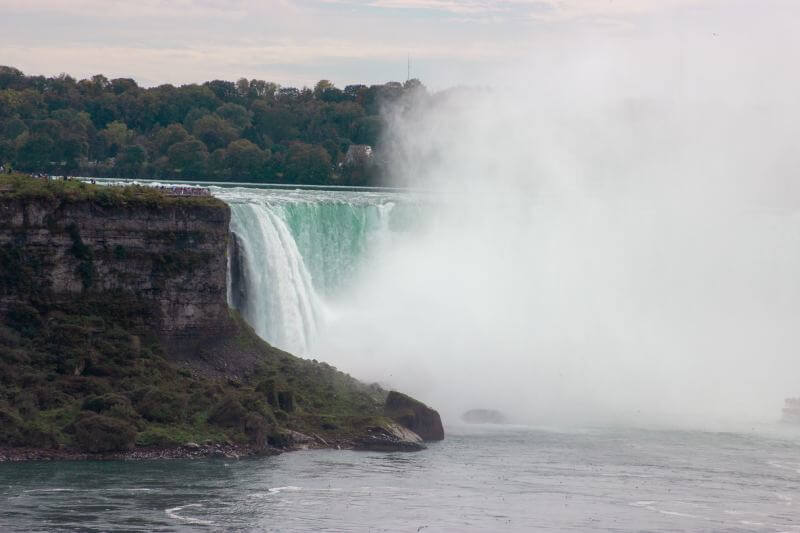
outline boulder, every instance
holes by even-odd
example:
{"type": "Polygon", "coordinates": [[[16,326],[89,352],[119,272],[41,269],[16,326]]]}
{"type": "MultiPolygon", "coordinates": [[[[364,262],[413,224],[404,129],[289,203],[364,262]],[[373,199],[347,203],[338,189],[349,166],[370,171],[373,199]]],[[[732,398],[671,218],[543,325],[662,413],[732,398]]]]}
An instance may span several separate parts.
{"type": "Polygon", "coordinates": [[[315,439],[312,437],[303,433],[291,430],[284,430],[290,440],[294,444],[301,445],[305,444],[306,445],[314,443],[315,439]]]}
{"type": "Polygon", "coordinates": [[[508,419],[499,411],[491,409],[473,409],[465,412],[461,417],[464,422],[472,424],[506,424],[508,419]]]}
{"type": "Polygon", "coordinates": [[[364,434],[356,438],[353,442],[355,450],[389,452],[402,452],[419,451],[426,448],[422,441],[421,437],[412,431],[393,423],[390,423],[385,426],[379,426],[367,427],[364,434]]]}
{"type": "Polygon", "coordinates": [[[444,439],[444,432],[440,416],[437,411],[406,395],[392,390],[387,396],[384,409],[385,415],[404,427],[416,433],[425,441],[436,441],[444,439]]]}

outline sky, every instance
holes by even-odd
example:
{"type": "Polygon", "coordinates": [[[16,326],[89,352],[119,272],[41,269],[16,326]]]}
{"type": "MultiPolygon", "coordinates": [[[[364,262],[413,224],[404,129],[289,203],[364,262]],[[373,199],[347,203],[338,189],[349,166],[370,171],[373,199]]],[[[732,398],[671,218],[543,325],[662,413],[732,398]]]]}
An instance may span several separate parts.
{"type": "MultiPolygon", "coordinates": [[[[434,89],[489,80],[498,68],[511,68],[532,50],[549,44],[553,36],[566,35],[579,39],[605,41],[646,34],[656,25],[669,31],[685,31],[700,11],[748,4],[739,0],[141,0],[0,0],[0,63],[15,66],[27,74],[55,75],[64,71],[81,79],[101,72],[109,77],[131,77],[146,86],[200,82],[210,79],[257,78],[292,86],[312,85],[322,78],[338,84],[402,81],[407,77],[407,62],[410,55],[412,75],[434,89]]],[[[713,28],[700,28],[701,32],[713,33],[713,28]]]]}

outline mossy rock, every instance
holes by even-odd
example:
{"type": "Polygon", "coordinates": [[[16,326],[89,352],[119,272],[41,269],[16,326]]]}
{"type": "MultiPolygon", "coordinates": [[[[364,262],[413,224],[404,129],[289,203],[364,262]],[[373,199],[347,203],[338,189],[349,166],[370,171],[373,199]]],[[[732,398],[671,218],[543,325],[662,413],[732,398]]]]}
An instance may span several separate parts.
{"type": "Polygon", "coordinates": [[[125,421],[91,412],[84,412],[81,417],[74,425],[75,432],[74,437],[75,441],[81,450],[91,453],[113,452],[130,450],[135,444],[136,431],[133,425],[125,421]]]}

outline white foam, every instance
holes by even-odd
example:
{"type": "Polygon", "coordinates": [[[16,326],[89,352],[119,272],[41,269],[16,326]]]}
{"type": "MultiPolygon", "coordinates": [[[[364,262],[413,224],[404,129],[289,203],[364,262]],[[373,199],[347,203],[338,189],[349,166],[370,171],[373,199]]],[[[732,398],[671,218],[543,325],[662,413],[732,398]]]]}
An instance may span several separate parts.
{"type": "Polygon", "coordinates": [[[662,510],[658,510],[659,513],[666,515],[682,517],[691,518],[697,518],[697,516],[691,514],[674,511],[662,510]]]}
{"type": "Polygon", "coordinates": [[[178,514],[178,512],[186,508],[193,507],[202,508],[202,504],[189,504],[167,509],[166,508],[165,512],[169,517],[184,522],[191,524],[200,525],[213,525],[213,522],[199,519],[195,518],[184,517],[178,514]]]}
{"type": "Polygon", "coordinates": [[[641,501],[630,502],[630,506],[643,507],[651,506],[656,503],[655,501],[643,500],[641,501]]]}
{"type": "Polygon", "coordinates": [[[303,489],[301,487],[293,486],[284,486],[282,487],[277,487],[268,489],[268,492],[274,494],[279,493],[285,491],[299,491],[303,489]]]}

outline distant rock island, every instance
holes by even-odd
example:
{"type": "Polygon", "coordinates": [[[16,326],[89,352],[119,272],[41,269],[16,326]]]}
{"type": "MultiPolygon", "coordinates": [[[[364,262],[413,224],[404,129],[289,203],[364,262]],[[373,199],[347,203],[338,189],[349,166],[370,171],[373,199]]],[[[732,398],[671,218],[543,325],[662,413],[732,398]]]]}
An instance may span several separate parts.
{"type": "Polygon", "coordinates": [[[101,457],[121,458],[265,455],[286,449],[328,447],[392,450],[424,449],[422,442],[445,437],[437,412],[409,397],[360,382],[325,363],[298,358],[263,342],[226,302],[230,210],[226,203],[207,195],[185,196],[143,186],[107,187],[80,182],[12,175],[0,177],[0,460],[101,457]]]}
{"type": "Polygon", "coordinates": [[[474,424],[506,424],[507,420],[504,414],[499,411],[491,409],[473,409],[465,412],[461,417],[464,422],[474,424]]]}

